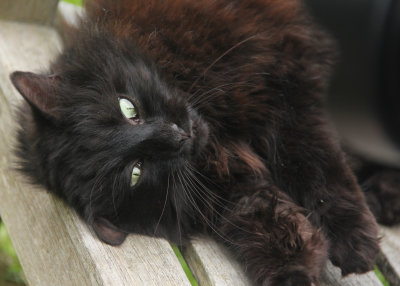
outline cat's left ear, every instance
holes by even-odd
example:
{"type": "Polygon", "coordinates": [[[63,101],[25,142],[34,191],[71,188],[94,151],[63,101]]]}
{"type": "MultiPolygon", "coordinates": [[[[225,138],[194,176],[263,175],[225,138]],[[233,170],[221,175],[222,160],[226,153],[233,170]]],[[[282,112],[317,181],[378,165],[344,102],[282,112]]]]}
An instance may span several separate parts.
{"type": "Polygon", "coordinates": [[[111,245],[116,246],[117,246],[123,243],[127,236],[127,233],[119,229],[110,222],[107,220],[103,218],[96,218],[92,226],[97,236],[104,242],[111,245]]]}
{"type": "Polygon", "coordinates": [[[60,80],[58,76],[53,75],[49,76],[44,75],[40,75],[28,72],[22,72],[18,71],[11,74],[10,78],[12,82],[15,87],[24,98],[31,106],[33,108],[39,111],[43,115],[57,119],[61,116],[60,115],[57,109],[57,92],[60,80]]]}

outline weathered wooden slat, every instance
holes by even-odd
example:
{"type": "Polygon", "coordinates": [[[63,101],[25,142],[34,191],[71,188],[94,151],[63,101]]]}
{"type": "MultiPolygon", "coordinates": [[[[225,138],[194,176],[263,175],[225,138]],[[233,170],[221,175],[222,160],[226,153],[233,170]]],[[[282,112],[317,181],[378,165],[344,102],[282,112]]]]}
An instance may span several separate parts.
{"type": "Polygon", "coordinates": [[[54,21],[55,13],[57,8],[58,0],[0,0],[0,19],[17,21],[30,22],[41,24],[50,25],[54,21]]]}
{"type": "Polygon", "coordinates": [[[15,70],[37,71],[46,67],[51,59],[57,54],[61,46],[58,35],[51,29],[37,26],[0,21],[0,212],[7,228],[30,285],[119,285],[190,285],[169,243],[164,240],[131,235],[121,247],[112,247],[104,244],[98,240],[84,222],[79,219],[76,214],[56,198],[40,189],[23,182],[23,178],[12,170],[12,160],[11,149],[14,145],[15,123],[12,113],[12,107],[22,100],[12,86],[8,78],[9,73],[15,70]]]}
{"type": "MultiPolygon", "coordinates": [[[[192,241],[190,245],[184,252],[184,256],[190,268],[201,285],[218,286],[232,285],[237,286],[247,286],[251,285],[243,270],[227,251],[220,245],[208,238],[203,237],[192,241]]],[[[335,267],[329,262],[327,268],[323,275],[321,286],[377,286],[382,285],[378,278],[371,272],[361,275],[350,275],[344,278],[341,277],[339,268],[335,267]]]]}
{"type": "Polygon", "coordinates": [[[360,275],[352,274],[347,276],[343,278],[341,277],[341,273],[339,268],[334,266],[329,262],[326,269],[323,274],[321,286],[382,286],[382,284],[377,277],[372,271],[368,273],[360,275]]]}
{"type": "Polygon", "coordinates": [[[377,260],[377,264],[381,271],[384,275],[391,285],[400,285],[400,226],[392,227],[387,227],[381,226],[381,230],[382,236],[381,245],[382,253],[377,260]]]}
{"type": "Polygon", "coordinates": [[[251,285],[249,280],[242,270],[241,266],[239,264],[226,249],[209,238],[203,237],[199,237],[198,239],[194,239],[184,251],[183,254],[188,264],[200,285],[217,286],[223,286],[227,285],[234,286],[240,286],[251,285]]]}

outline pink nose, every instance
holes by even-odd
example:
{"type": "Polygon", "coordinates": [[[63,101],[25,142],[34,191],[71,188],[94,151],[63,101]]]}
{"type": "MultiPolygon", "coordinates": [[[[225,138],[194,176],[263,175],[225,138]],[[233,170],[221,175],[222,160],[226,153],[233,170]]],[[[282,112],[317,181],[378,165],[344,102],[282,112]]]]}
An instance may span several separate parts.
{"type": "Polygon", "coordinates": [[[178,127],[178,125],[174,123],[175,124],[171,124],[173,125],[171,126],[173,130],[177,132],[180,136],[181,137],[181,141],[187,140],[187,139],[191,138],[191,135],[184,131],[182,128],[178,127]]]}

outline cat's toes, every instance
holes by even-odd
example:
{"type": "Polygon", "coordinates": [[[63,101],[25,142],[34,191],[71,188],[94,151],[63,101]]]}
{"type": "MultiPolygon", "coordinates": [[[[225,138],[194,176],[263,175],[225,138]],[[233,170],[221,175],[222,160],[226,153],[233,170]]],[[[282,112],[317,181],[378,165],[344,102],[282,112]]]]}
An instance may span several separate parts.
{"type": "Polygon", "coordinates": [[[347,237],[347,240],[337,241],[332,243],[330,251],[330,258],[333,264],[341,268],[342,274],[344,276],[351,273],[364,273],[369,271],[373,269],[374,261],[379,250],[378,238],[373,237],[365,234],[355,232],[351,237],[347,237]]]}
{"type": "Polygon", "coordinates": [[[315,285],[306,268],[301,266],[296,266],[298,267],[292,267],[288,269],[286,269],[279,274],[270,279],[263,284],[263,286],[310,286],[315,285]]]}
{"type": "Polygon", "coordinates": [[[394,171],[384,171],[376,174],[362,184],[369,207],[375,216],[378,222],[387,225],[391,225],[400,223],[400,172],[394,171]]]}

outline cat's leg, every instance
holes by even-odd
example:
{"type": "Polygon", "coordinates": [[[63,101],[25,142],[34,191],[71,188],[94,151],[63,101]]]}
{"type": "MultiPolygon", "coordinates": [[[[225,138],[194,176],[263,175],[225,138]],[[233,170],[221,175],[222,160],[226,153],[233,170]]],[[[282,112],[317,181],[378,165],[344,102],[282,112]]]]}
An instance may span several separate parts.
{"type": "Polygon", "coordinates": [[[341,268],[343,276],[352,273],[364,273],[373,269],[374,260],[379,250],[379,243],[377,227],[375,220],[370,211],[366,206],[364,197],[356,193],[349,194],[331,197],[331,201],[326,202],[326,209],[321,212],[315,210],[316,220],[320,220],[318,224],[322,226],[330,242],[329,256],[333,264],[341,268]]]}
{"type": "Polygon", "coordinates": [[[324,129],[324,125],[318,119],[312,122],[312,116],[308,116],[309,121],[284,135],[282,141],[286,143],[280,150],[279,157],[281,161],[278,165],[279,169],[275,170],[281,188],[287,192],[298,204],[310,210],[311,214],[309,218],[314,225],[322,227],[330,243],[329,255],[334,265],[339,266],[343,275],[354,272],[359,273],[367,272],[372,269],[375,257],[379,250],[378,239],[378,229],[374,218],[367,206],[365,198],[358,185],[354,175],[346,163],[344,155],[339,146],[331,139],[332,135],[324,129]]]}
{"type": "Polygon", "coordinates": [[[251,195],[242,197],[238,199],[233,210],[225,213],[217,233],[215,233],[216,238],[222,240],[233,252],[243,264],[250,277],[259,285],[272,286],[303,286],[318,285],[319,277],[327,259],[327,250],[328,246],[323,234],[314,227],[303,214],[304,209],[294,204],[288,196],[278,191],[274,191],[270,188],[263,188],[251,195]]]}

